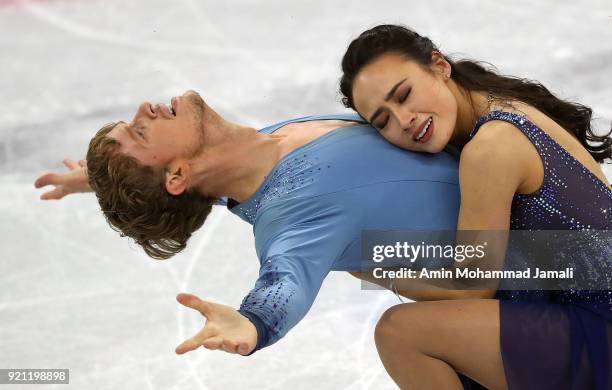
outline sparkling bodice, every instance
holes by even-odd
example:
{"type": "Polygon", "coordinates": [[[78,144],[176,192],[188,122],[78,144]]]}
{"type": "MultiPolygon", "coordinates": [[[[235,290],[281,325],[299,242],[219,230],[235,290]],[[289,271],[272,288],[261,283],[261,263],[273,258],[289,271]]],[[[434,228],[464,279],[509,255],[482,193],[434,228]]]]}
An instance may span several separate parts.
{"type": "MultiPolygon", "coordinates": [[[[502,111],[493,111],[478,120],[471,135],[475,135],[483,124],[492,120],[501,120],[513,124],[532,142],[540,156],[544,167],[544,178],[541,187],[533,194],[515,194],[512,202],[510,227],[514,230],[612,230],[612,189],[608,187],[545,132],[523,115],[502,111]]],[[[543,298],[559,303],[586,301],[607,306],[608,312],[612,307],[612,296],[610,291],[571,291],[509,291],[498,294],[500,298],[515,299],[530,297],[543,298]]],[[[604,258],[603,261],[612,261],[604,258]]]]}

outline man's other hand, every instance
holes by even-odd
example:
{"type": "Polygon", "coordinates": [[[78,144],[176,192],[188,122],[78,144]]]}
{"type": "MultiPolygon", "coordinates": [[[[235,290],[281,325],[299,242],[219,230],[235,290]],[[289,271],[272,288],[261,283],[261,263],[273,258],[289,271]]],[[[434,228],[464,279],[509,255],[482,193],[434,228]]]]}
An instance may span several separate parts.
{"type": "Polygon", "coordinates": [[[60,199],[67,195],[74,193],[88,192],[92,191],[88,183],[86,172],[86,161],[81,159],[78,163],[70,159],[66,159],[62,161],[69,171],[65,173],[47,173],[37,178],[34,184],[37,189],[49,185],[54,185],[53,189],[42,194],[39,199],[43,200],[60,199]]]}
{"type": "Polygon", "coordinates": [[[182,293],[177,295],[177,301],[185,306],[198,311],[207,319],[204,326],[197,334],[181,343],[174,351],[178,354],[182,354],[196,349],[201,346],[208,349],[215,350],[222,350],[229,353],[244,355],[248,355],[255,347],[257,342],[257,332],[255,327],[248,318],[244,316],[232,307],[202,300],[198,297],[191,294],[182,293]]]}

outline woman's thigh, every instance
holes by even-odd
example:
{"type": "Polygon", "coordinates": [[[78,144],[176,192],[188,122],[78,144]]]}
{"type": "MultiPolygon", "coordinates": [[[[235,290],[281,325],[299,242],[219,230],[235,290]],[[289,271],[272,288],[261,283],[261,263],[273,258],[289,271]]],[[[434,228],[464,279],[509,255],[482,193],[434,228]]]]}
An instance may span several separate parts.
{"type": "Polygon", "coordinates": [[[491,388],[505,388],[505,378],[500,347],[499,301],[494,299],[467,299],[418,302],[395,306],[386,311],[377,325],[377,343],[383,342],[395,350],[404,346],[431,357],[444,361],[458,371],[491,388]]]}

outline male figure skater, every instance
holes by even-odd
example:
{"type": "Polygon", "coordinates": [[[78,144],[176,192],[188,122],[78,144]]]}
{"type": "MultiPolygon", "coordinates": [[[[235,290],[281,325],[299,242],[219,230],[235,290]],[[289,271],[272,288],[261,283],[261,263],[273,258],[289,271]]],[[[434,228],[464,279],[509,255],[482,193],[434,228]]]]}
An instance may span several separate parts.
{"type": "MultiPolygon", "coordinates": [[[[196,92],[190,91],[172,100],[170,105],[142,103],[131,123],[118,122],[103,127],[90,142],[86,164],[89,186],[95,191],[105,217],[113,227],[136,241],[153,258],[167,258],[184,248],[191,233],[201,227],[214,202],[226,204],[229,210],[253,226],[257,254],[261,265],[258,279],[237,310],[228,306],[202,300],[190,294],[179,294],[177,298],[181,304],[199,311],[207,317],[206,325],[198,334],[179,345],[175,351],[180,354],[202,347],[247,355],[272,344],[284,336],[309,310],[327,273],[332,270],[356,272],[360,271],[361,231],[366,230],[455,230],[459,205],[459,191],[456,159],[445,153],[430,155],[406,152],[388,144],[375,130],[353,114],[314,116],[287,121],[259,130],[226,121],[204,102],[196,92]]],[[[35,186],[56,185],[43,198],[60,198],[68,193],[88,190],[84,161],[80,166],[69,162],[74,171],[64,175],[48,174],[38,179],[35,186]]],[[[479,291],[463,291],[457,298],[481,297],[479,291]]],[[[416,115],[405,126],[408,132],[421,124],[416,115]]],[[[477,320],[471,325],[475,337],[479,337],[479,324],[477,320]]]]}

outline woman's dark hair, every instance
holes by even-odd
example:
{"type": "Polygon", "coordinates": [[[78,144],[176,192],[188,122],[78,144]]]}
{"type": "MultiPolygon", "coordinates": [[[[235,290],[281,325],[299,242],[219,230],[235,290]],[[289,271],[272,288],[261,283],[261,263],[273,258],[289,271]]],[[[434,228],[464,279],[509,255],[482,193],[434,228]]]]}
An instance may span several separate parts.
{"type": "MultiPolygon", "coordinates": [[[[445,57],[451,66],[451,77],[459,86],[468,91],[485,91],[495,97],[520,101],[536,108],[554,120],[561,126],[576,137],[598,163],[612,157],[612,130],[605,135],[596,135],[591,128],[592,109],[586,106],[557,98],[539,82],[521,78],[501,75],[481,62],[464,59],[454,61],[445,57]]],[[[432,53],[439,50],[431,40],[403,26],[395,25],[379,25],[362,33],[359,37],[352,41],[342,59],[342,68],[343,74],[340,81],[340,90],[343,96],[342,101],[346,107],[355,109],[352,93],[354,79],[363,67],[385,53],[394,52],[413,60],[428,70],[432,62],[432,53]]]]}

